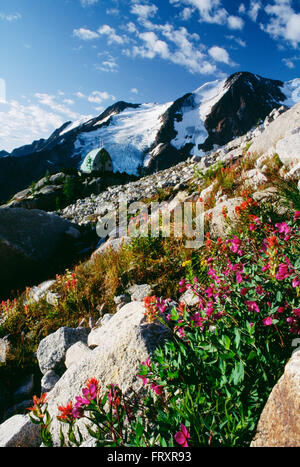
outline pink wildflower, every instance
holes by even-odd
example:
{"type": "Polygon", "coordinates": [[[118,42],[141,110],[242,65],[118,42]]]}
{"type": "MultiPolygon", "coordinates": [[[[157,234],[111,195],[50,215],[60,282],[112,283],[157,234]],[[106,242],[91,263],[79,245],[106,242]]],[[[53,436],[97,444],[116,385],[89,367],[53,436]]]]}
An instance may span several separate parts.
{"type": "Polygon", "coordinates": [[[177,443],[181,445],[181,447],[188,447],[188,442],[187,442],[190,437],[190,435],[185,425],[181,424],[180,427],[180,432],[177,432],[174,436],[175,439],[177,443]]]}
{"type": "Polygon", "coordinates": [[[259,313],[260,311],[258,304],[254,301],[246,301],[245,303],[248,309],[248,311],[254,311],[259,313]]]}
{"type": "Polygon", "coordinates": [[[247,293],[249,289],[247,288],[243,288],[240,290],[240,294],[243,296],[245,296],[247,293]]]}
{"type": "Polygon", "coordinates": [[[157,395],[161,395],[163,391],[163,386],[159,385],[155,385],[155,383],[153,383],[151,384],[151,388],[157,395]]]}
{"type": "Polygon", "coordinates": [[[289,277],[291,273],[288,268],[287,264],[283,263],[282,263],[280,264],[279,265],[279,269],[277,274],[276,275],[276,279],[279,280],[283,280],[289,277]]]}
{"type": "Polygon", "coordinates": [[[273,318],[272,317],[268,317],[264,319],[263,322],[264,325],[268,326],[272,325],[273,321],[273,318]]]}
{"type": "Polygon", "coordinates": [[[148,381],[146,376],[142,375],[137,375],[137,377],[142,379],[144,385],[147,385],[148,381]]]}
{"type": "Polygon", "coordinates": [[[300,285],[300,278],[296,277],[295,277],[292,282],[292,287],[295,288],[299,287],[300,285]]]}
{"type": "Polygon", "coordinates": [[[296,211],[293,219],[294,220],[300,219],[300,211],[296,211]]]}

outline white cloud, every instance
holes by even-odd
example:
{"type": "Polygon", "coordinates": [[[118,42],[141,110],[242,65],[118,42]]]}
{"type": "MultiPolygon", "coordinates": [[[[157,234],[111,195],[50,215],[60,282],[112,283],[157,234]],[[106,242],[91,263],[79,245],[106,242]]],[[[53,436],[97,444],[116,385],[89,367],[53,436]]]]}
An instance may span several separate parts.
{"type": "Polygon", "coordinates": [[[98,33],[101,35],[106,35],[108,40],[109,45],[110,44],[112,43],[123,44],[125,41],[126,43],[126,37],[118,35],[115,30],[115,29],[110,26],[105,24],[100,27],[99,26],[98,33]]]}
{"type": "Polygon", "coordinates": [[[295,12],[292,6],[291,0],[274,0],[274,3],[266,5],[265,12],[269,15],[269,19],[268,23],[264,24],[260,24],[261,29],[271,35],[271,37],[277,40],[282,38],[286,41],[290,42],[293,47],[296,48],[300,42],[300,14],[295,12]]]}
{"type": "Polygon", "coordinates": [[[138,31],[136,26],[133,22],[129,22],[126,27],[126,30],[131,33],[137,33],[138,31]]]}
{"type": "Polygon", "coordinates": [[[66,98],[66,99],[63,100],[63,104],[64,103],[67,105],[74,105],[75,101],[74,103],[74,100],[66,98]]]}
{"type": "Polygon", "coordinates": [[[84,28],[80,28],[78,29],[74,29],[73,31],[73,35],[78,38],[84,40],[92,40],[98,38],[99,36],[96,32],[92,31],[89,29],[84,28]]]}
{"type": "Polygon", "coordinates": [[[118,71],[118,67],[117,63],[113,60],[104,60],[101,65],[100,65],[95,66],[101,71],[106,72],[116,72],[118,71]]]}
{"type": "Polygon", "coordinates": [[[131,7],[131,13],[137,15],[139,19],[146,19],[151,18],[155,16],[158,10],[157,6],[153,4],[146,4],[134,3],[131,7]]]}
{"type": "Polygon", "coordinates": [[[0,19],[3,20],[11,22],[16,20],[21,19],[22,16],[19,13],[9,14],[0,13],[0,19]]]}
{"type": "MultiPolygon", "coordinates": [[[[22,104],[16,100],[12,100],[3,106],[5,108],[0,107],[0,148],[11,152],[15,148],[26,144],[30,144],[35,140],[42,138],[48,138],[53,131],[61,126],[66,120],[65,116],[44,108],[40,105],[31,103],[27,105],[22,104]]],[[[90,119],[91,115],[85,115],[76,114],[76,119],[83,118],[90,119]]]]}
{"type": "Polygon", "coordinates": [[[227,20],[228,24],[228,27],[231,29],[235,29],[239,30],[243,29],[244,25],[244,21],[240,17],[236,16],[228,16],[227,20]]]}
{"type": "Polygon", "coordinates": [[[191,34],[183,27],[176,29],[168,23],[164,25],[158,25],[149,21],[143,24],[152,31],[137,33],[137,37],[141,42],[141,44],[134,45],[131,50],[129,49],[122,51],[128,56],[140,56],[144,58],[152,59],[156,57],[159,57],[170,62],[187,68],[189,72],[193,73],[208,74],[216,73],[216,66],[210,62],[204,52],[205,46],[199,42],[200,38],[198,34],[191,34]],[[162,36],[160,38],[158,34],[162,36]]]}
{"type": "Polygon", "coordinates": [[[139,92],[137,88],[133,88],[129,91],[134,94],[138,94],[138,92],[139,92]]]}
{"type": "Polygon", "coordinates": [[[74,94],[74,95],[79,98],[82,99],[80,98],[85,98],[86,97],[84,93],[83,95],[83,93],[79,91],[74,94]]]}
{"type": "Polygon", "coordinates": [[[188,15],[195,11],[198,11],[199,17],[200,22],[205,22],[213,24],[227,25],[231,29],[242,29],[244,25],[243,20],[237,16],[229,15],[226,9],[222,7],[222,3],[221,0],[169,0],[170,4],[179,7],[183,4],[192,10],[188,12],[188,15]]]}
{"type": "Polygon", "coordinates": [[[80,0],[81,5],[84,7],[93,5],[97,3],[99,1],[97,0],[80,0]]]}
{"type": "Polygon", "coordinates": [[[115,97],[105,91],[93,91],[88,97],[88,101],[92,103],[99,104],[100,104],[104,101],[102,100],[108,100],[110,99],[114,101],[115,99],[115,97]]]}
{"type": "Polygon", "coordinates": [[[200,20],[206,22],[211,23],[224,24],[226,21],[227,13],[225,9],[221,7],[221,0],[170,0],[170,3],[176,6],[180,6],[182,4],[188,5],[198,11],[200,18],[200,20]]]}
{"type": "Polygon", "coordinates": [[[75,120],[78,118],[78,113],[75,112],[70,109],[66,106],[55,101],[56,97],[56,96],[45,93],[35,93],[35,97],[38,99],[39,103],[48,107],[52,110],[59,113],[66,115],[69,118],[75,120]]]}
{"type": "Polygon", "coordinates": [[[288,58],[283,58],[282,61],[288,68],[293,69],[295,68],[295,66],[294,62],[296,61],[300,61],[300,55],[296,56],[295,56],[288,58]]]}
{"type": "Polygon", "coordinates": [[[242,47],[246,47],[246,45],[247,45],[245,41],[239,37],[236,37],[232,35],[229,35],[225,36],[227,39],[235,42],[242,47]]]}
{"type": "Polygon", "coordinates": [[[230,65],[232,64],[228,53],[224,48],[217,46],[212,46],[208,51],[209,54],[215,61],[224,63],[230,65]]]}
{"type": "Polygon", "coordinates": [[[189,7],[185,7],[182,11],[180,15],[182,19],[186,21],[190,19],[192,16],[195,10],[194,9],[189,7]]]}
{"type": "Polygon", "coordinates": [[[109,15],[118,16],[120,14],[120,10],[119,12],[118,8],[107,8],[106,10],[106,14],[109,15]]]}
{"type": "Polygon", "coordinates": [[[135,56],[139,55],[145,58],[149,58],[151,59],[157,56],[159,56],[163,58],[168,59],[170,55],[170,51],[166,42],[159,39],[157,35],[152,31],[141,33],[140,32],[139,37],[145,44],[139,47],[134,45],[133,49],[133,55],[135,56]]]}
{"type": "Polygon", "coordinates": [[[257,18],[259,12],[262,7],[260,0],[251,0],[250,4],[250,8],[249,9],[248,14],[253,21],[256,22],[257,18]]]}
{"type": "Polygon", "coordinates": [[[292,60],[284,58],[283,60],[282,58],[282,61],[288,68],[293,69],[295,68],[295,65],[292,60]]]}
{"type": "Polygon", "coordinates": [[[246,12],[246,8],[244,4],[242,3],[241,3],[238,10],[239,13],[242,14],[246,12]]]}

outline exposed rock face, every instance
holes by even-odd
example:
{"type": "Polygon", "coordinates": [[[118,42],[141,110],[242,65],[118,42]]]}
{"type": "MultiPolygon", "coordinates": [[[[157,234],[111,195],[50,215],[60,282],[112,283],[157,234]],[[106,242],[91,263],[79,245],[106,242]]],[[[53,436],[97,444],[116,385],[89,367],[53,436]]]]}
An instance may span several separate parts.
{"type": "Polygon", "coordinates": [[[257,428],[257,432],[251,444],[252,447],[300,447],[300,349],[292,355],[285,368],[284,373],[272,391],[265,407],[261,415],[257,428]]]}
{"type": "Polygon", "coordinates": [[[135,284],[128,289],[128,291],[131,295],[131,300],[134,301],[143,301],[144,298],[153,294],[153,292],[152,287],[148,284],[143,284],[139,285],[135,284]]]}
{"type": "MultiPolygon", "coordinates": [[[[81,389],[89,378],[93,377],[97,378],[104,389],[109,384],[118,384],[122,391],[127,392],[131,386],[138,392],[143,390],[143,383],[137,376],[141,362],[146,360],[152,353],[159,343],[162,343],[168,332],[166,328],[159,324],[149,324],[145,323],[144,307],[141,302],[133,302],[126,305],[101,327],[93,329],[89,336],[88,342],[90,346],[97,346],[87,357],[70,366],[52,390],[48,395],[48,407],[50,414],[53,418],[52,430],[55,442],[59,444],[59,423],[56,419],[57,411],[57,405],[64,405],[70,400],[74,401],[76,396],[81,394],[81,389]]],[[[89,436],[85,433],[86,439],[89,436]]]]}
{"type": "Polygon", "coordinates": [[[64,234],[72,224],[56,215],[37,210],[28,210],[20,208],[0,208],[0,254],[1,262],[0,281],[3,288],[10,286],[17,287],[19,279],[20,283],[25,276],[28,283],[33,275],[42,269],[47,264],[54,259],[60,248],[66,248],[67,244],[67,239],[64,234]]]}
{"type": "Polygon", "coordinates": [[[40,430],[40,426],[32,423],[27,415],[15,415],[7,420],[2,424],[0,426],[0,447],[39,447],[41,443],[40,430]]]}
{"type": "Polygon", "coordinates": [[[205,150],[213,149],[213,144],[224,145],[235,137],[244,134],[256,125],[257,121],[266,117],[271,111],[274,108],[280,107],[282,102],[285,98],[280,87],[284,82],[262,78],[251,73],[243,72],[239,72],[230,76],[227,80],[228,92],[218,101],[205,121],[205,126],[209,132],[209,137],[201,147],[205,150]]]}
{"type": "Polygon", "coordinates": [[[47,393],[51,391],[60,378],[53,370],[48,370],[44,375],[41,381],[41,393],[47,393]]]}
{"type": "Polygon", "coordinates": [[[83,342],[79,341],[71,346],[66,352],[65,363],[66,368],[68,368],[72,365],[77,363],[84,358],[89,356],[91,352],[90,348],[85,344],[83,342]]]}
{"type": "Polygon", "coordinates": [[[9,350],[10,347],[8,338],[0,338],[0,363],[5,363],[6,361],[9,350]]]}
{"type": "MultiPolygon", "coordinates": [[[[276,145],[276,152],[283,164],[291,170],[295,168],[300,162],[300,126],[289,132],[291,133],[279,141],[276,145]]],[[[299,108],[299,115],[300,113],[300,106],[299,108]]]]}
{"type": "Polygon", "coordinates": [[[209,210],[204,214],[210,219],[208,232],[209,231],[211,237],[215,239],[219,237],[225,239],[230,229],[234,227],[237,224],[238,218],[235,211],[235,207],[240,205],[244,199],[239,197],[227,200],[218,204],[215,208],[209,210]],[[226,220],[222,212],[226,212],[227,216],[226,220]]]}
{"type": "Polygon", "coordinates": [[[252,153],[263,154],[269,151],[276,152],[276,144],[281,140],[287,136],[291,131],[296,129],[300,127],[300,102],[286,112],[281,115],[269,125],[261,135],[256,137],[254,141],[249,150],[252,153]]]}
{"type": "Polygon", "coordinates": [[[86,344],[87,340],[87,337],[90,331],[90,328],[74,328],[62,327],[55,332],[49,335],[40,342],[37,352],[37,357],[41,371],[44,374],[50,370],[60,373],[65,369],[64,363],[67,350],[74,344],[80,341],[86,344]]]}

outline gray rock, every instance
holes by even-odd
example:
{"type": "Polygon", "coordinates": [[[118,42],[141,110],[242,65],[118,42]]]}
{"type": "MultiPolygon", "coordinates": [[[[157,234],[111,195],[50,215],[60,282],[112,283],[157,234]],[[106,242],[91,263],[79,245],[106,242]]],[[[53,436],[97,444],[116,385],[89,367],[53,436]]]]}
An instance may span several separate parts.
{"type": "Polygon", "coordinates": [[[235,207],[240,205],[243,201],[243,198],[239,197],[237,198],[233,198],[218,204],[215,208],[206,211],[205,215],[206,215],[212,219],[209,221],[208,230],[212,238],[219,238],[225,239],[230,229],[237,225],[238,218],[235,212],[235,207]],[[223,209],[227,209],[227,221],[223,215],[223,209]]]}
{"type": "Polygon", "coordinates": [[[55,280],[49,280],[44,282],[37,286],[32,287],[28,293],[28,302],[37,302],[46,296],[47,293],[52,286],[54,283],[55,285],[55,280]]]}
{"type": "Polygon", "coordinates": [[[153,294],[153,290],[151,286],[148,284],[144,284],[138,285],[136,284],[128,288],[128,292],[131,296],[131,301],[137,301],[142,302],[145,297],[150,296],[153,294]]]}
{"type": "Polygon", "coordinates": [[[300,162],[292,168],[285,176],[285,179],[288,180],[300,180],[300,162]]]}
{"type": "Polygon", "coordinates": [[[267,182],[267,178],[265,176],[260,170],[256,169],[254,169],[247,171],[244,175],[244,186],[253,188],[255,190],[260,186],[267,182]]]}
{"type": "Polygon", "coordinates": [[[51,176],[50,175],[49,181],[54,184],[61,184],[66,177],[64,173],[62,172],[55,174],[51,176]]]}
{"type": "Polygon", "coordinates": [[[76,240],[78,240],[81,236],[81,234],[79,230],[72,226],[70,226],[66,231],[66,235],[76,240]]]}
{"type": "Polygon", "coordinates": [[[91,351],[87,345],[82,342],[78,342],[74,344],[67,350],[65,360],[65,365],[68,369],[71,365],[76,364],[83,359],[88,356],[91,352],[91,351]]]}
{"type": "Polygon", "coordinates": [[[15,415],[0,425],[0,447],[39,447],[41,443],[40,430],[40,426],[32,423],[27,415],[15,415]]]}
{"type": "Polygon", "coordinates": [[[122,303],[124,303],[125,304],[130,302],[131,301],[129,296],[124,294],[123,295],[117,296],[114,297],[114,302],[117,306],[118,305],[122,303]]]}
{"type": "Polygon", "coordinates": [[[188,306],[193,306],[199,304],[199,299],[195,293],[190,289],[189,289],[180,297],[179,302],[182,302],[188,306]]]}
{"type": "MultiPolygon", "coordinates": [[[[57,405],[64,405],[70,400],[74,401],[76,396],[81,394],[81,389],[89,378],[94,377],[98,379],[103,389],[109,384],[118,384],[122,391],[126,393],[131,386],[138,393],[144,390],[142,380],[137,377],[141,362],[150,357],[157,345],[163,342],[169,331],[160,324],[147,324],[145,320],[144,307],[141,302],[133,302],[126,305],[110,319],[106,325],[91,331],[88,343],[98,345],[88,357],[80,361],[77,365],[73,365],[65,372],[52,391],[48,395],[48,407],[50,415],[53,419],[52,426],[52,431],[55,443],[59,444],[59,434],[60,424],[55,417],[58,413],[57,405]]],[[[91,439],[83,429],[84,441],[91,439]]]]}
{"type": "Polygon", "coordinates": [[[300,163],[300,127],[290,133],[284,138],[279,141],[276,145],[276,151],[282,163],[291,170],[300,163]]]}
{"type": "Polygon", "coordinates": [[[9,341],[8,338],[0,338],[0,363],[6,363],[7,358],[10,347],[9,341]]]}
{"type": "Polygon", "coordinates": [[[16,271],[18,271],[18,276],[25,276],[30,277],[34,271],[46,266],[50,258],[53,259],[53,256],[58,249],[64,245],[65,239],[64,234],[69,227],[70,223],[54,214],[50,214],[37,210],[29,210],[21,208],[0,208],[0,255],[1,259],[0,282],[16,280],[16,271]]]}
{"type": "Polygon", "coordinates": [[[41,393],[47,393],[51,391],[60,378],[60,376],[56,374],[53,370],[48,370],[44,375],[41,381],[41,393]]]}
{"type": "MultiPolygon", "coordinates": [[[[102,326],[108,323],[113,316],[112,314],[106,313],[106,315],[105,313],[101,319],[101,326],[102,326]]],[[[126,302],[122,303],[121,303],[117,306],[125,306],[126,302]]]]}
{"type": "Polygon", "coordinates": [[[87,340],[87,337],[90,331],[90,328],[74,328],[62,327],[55,332],[49,335],[42,340],[38,346],[37,355],[38,362],[42,373],[44,374],[49,370],[53,370],[59,374],[65,369],[64,363],[67,350],[74,344],[80,341],[86,344],[87,340]]]}
{"type": "Polygon", "coordinates": [[[290,132],[292,130],[300,126],[300,103],[298,103],[284,113],[281,114],[276,120],[272,121],[262,134],[255,138],[248,152],[262,154],[266,153],[270,150],[274,149],[273,150],[275,153],[275,148],[278,141],[287,136],[290,132]]]}

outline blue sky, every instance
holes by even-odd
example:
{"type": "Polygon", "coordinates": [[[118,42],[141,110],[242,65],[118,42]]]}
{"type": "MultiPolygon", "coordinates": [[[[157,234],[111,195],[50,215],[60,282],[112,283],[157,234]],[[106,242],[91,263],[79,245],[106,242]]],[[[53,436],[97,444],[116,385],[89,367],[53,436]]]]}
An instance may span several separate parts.
{"type": "Polygon", "coordinates": [[[194,90],[206,82],[227,76],[237,71],[249,71],[267,77],[286,81],[300,76],[300,0],[246,0],[242,2],[225,0],[1,0],[0,7],[0,149],[9,150],[47,136],[64,122],[78,120],[100,114],[106,107],[119,100],[134,102],[168,102],[194,90]]]}

